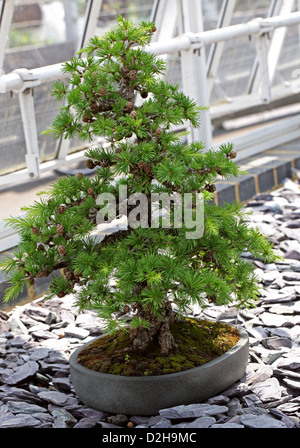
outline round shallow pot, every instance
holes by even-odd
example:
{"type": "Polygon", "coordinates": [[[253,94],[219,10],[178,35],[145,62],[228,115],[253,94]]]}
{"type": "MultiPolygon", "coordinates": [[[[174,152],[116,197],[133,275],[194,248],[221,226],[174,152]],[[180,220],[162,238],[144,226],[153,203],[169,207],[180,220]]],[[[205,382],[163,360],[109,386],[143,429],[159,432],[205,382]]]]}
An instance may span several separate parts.
{"type": "Polygon", "coordinates": [[[238,380],[244,375],[248,361],[249,345],[247,332],[243,328],[237,327],[240,333],[240,338],[237,344],[218,358],[201,366],[181,372],[157,376],[129,377],[107,374],[90,370],[78,363],[78,355],[81,350],[92,342],[92,341],[78,349],[70,356],[70,363],[71,379],[78,398],[86,405],[95,409],[115,414],[119,413],[129,415],[156,415],[160,409],[189,404],[198,403],[218,394],[238,380]]]}

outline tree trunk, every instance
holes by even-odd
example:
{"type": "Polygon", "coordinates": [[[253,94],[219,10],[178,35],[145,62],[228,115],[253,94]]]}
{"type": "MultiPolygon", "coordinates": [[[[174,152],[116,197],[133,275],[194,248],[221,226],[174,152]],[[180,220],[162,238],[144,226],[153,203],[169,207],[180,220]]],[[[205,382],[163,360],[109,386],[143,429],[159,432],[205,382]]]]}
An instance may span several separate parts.
{"type": "Polygon", "coordinates": [[[161,355],[167,355],[171,352],[177,350],[177,345],[170,331],[170,327],[174,321],[174,314],[170,303],[166,302],[163,313],[163,318],[160,319],[148,312],[142,307],[138,305],[138,316],[149,321],[149,328],[141,327],[130,330],[130,336],[132,343],[132,347],[134,351],[144,352],[148,349],[150,342],[157,342],[160,346],[161,355]]]}

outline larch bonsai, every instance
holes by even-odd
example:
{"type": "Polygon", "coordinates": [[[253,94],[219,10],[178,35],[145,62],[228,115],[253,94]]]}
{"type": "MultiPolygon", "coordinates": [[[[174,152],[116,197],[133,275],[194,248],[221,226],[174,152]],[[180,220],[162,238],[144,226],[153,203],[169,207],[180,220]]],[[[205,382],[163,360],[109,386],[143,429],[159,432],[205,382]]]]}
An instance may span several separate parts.
{"type": "Polygon", "coordinates": [[[112,332],[122,329],[129,332],[133,350],[146,351],[151,341],[160,344],[161,353],[166,355],[177,349],[171,330],[173,319],[184,315],[191,305],[212,302],[222,305],[233,302],[238,306],[252,306],[259,292],[253,265],[241,257],[244,251],[267,262],[276,261],[272,246],[258,230],[248,227],[244,207],[235,203],[218,206],[212,203],[217,179],[241,175],[241,170],[234,161],[236,154],[231,144],[223,145],[217,150],[205,150],[202,143],[182,144],[182,134],[172,132],[172,127],[188,122],[195,127],[200,125],[199,113],[202,108],[172,85],[161,79],[166,63],[144,49],[156,29],[154,23],[143,22],[138,26],[120,16],[116,29],[106,33],[103,37],[94,37],[82,52],[86,57],[75,57],[64,64],[63,71],[69,75],[69,87],[61,81],[54,82],[54,95],[65,103],[48,132],[57,137],[71,138],[76,136],[90,144],[97,136],[105,137],[107,143],[101,147],[90,146],[86,152],[88,168],[96,169],[93,176],[78,175],[62,177],[53,183],[48,191],[41,193],[43,198],[24,208],[27,217],[10,217],[7,222],[18,230],[21,240],[13,256],[2,262],[2,267],[9,276],[11,283],[5,294],[6,301],[16,298],[26,285],[33,285],[36,278],[44,277],[57,270],[64,272],[53,277],[47,298],[74,293],[79,310],[94,309],[107,321],[107,331],[112,332]],[[170,211],[170,227],[151,226],[153,214],[151,197],[155,194],[175,194],[181,197],[188,193],[194,195],[193,212],[196,213],[196,198],[202,195],[204,216],[202,237],[187,238],[187,225],[176,226],[174,209],[170,211]],[[126,188],[128,195],[145,195],[148,206],[146,218],[140,217],[140,226],[132,226],[105,236],[101,241],[89,234],[96,228],[103,204],[98,201],[99,195],[108,194],[116,198],[116,213],[105,217],[109,223],[115,216],[128,215],[135,210],[127,201],[119,202],[121,187],[126,188]]]}

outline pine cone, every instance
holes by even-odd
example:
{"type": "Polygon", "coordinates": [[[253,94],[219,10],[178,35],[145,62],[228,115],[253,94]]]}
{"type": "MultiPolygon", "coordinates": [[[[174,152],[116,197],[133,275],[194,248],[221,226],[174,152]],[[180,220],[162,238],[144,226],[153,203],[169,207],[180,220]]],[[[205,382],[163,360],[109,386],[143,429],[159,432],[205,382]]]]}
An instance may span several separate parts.
{"type": "Polygon", "coordinates": [[[57,229],[57,233],[62,236],[63,234],[64,236],[64,226],[62,224],[58,224],[56,228],[57,229]]]}
{"type": "Polygon", "coordinates": [[[64,292],[59,292],[57,295],[57,297],[62,298],[67,294],[64,292]]]}
{"type": "Polygon", "coordinates": [[[39,234],[40,230],[38,227],[34,227],[33,226],[32,231],[34,234],[39,234]]]}
{"type": "Polygon", "coordinates": [[[98,113],[100,108],[99,107],[98,103],[94,102],[90,104],[90,108],[92,113],[94,114],[98,113]]]}
{"type": "Polygon", "coordinates": [[[146,90],[143,90],[143,92],[142,90],[140,94],[142,98],[147,98],[148,96],[148,94],[146,90]]]}
{"type": "Polygon", "coordinates": [[[59,206],[57,210],[58,212],[58,214],[63,214],[65,210],[65,207],[63,206],[59,206]]]}
{"type": "Polygon", "coordinates": [[[138,74],[137,70],[133,69],[134,70],[130,70],[127,75],[130,80],[135,80],[137,78],[138,74]]]}
{"type": "Polygon", "coordinates": [[[214,185],[210,185],[207,187],[207,191],[211,192],[215,192],[216,190],[216,186],[214,185]]]}
{"type": "Polygon", "coordinates": [[[103,87],[101,88],[100,88],[99,92],[101,96],[102,96],[106,95],[107,91],[108,90],[104,87],[103,87]]]}
{"type": "Polygon", "coordinates": [[[163,131],[162,130],[159,126],[155,131],[155,134],[157,137],[161,135],[163,131]]]}
{"type": "Polygon", "coordinates": [[[137,115],[136,110],[135,112],[134,110],[130,112],[130,117],[136,119],[137,117],[137,115]]]}
{"type": "Polygon", "coordinates": [[[73,273],[69,270],[68,269],[65,273],[65,278],[69,280],[72,280],[74,277],[73,273]]]}
{"type": "Polygon", "coordinates": [[[125,314],[129,312],[130,310],[129,306],[127,305],[126,304],[123,308],[123,313],[125,313],[125,314]]]}
{"type": "Polygon", "coordinates": [[[129,101],[126,103],[125,110],[132,110],[133,108],[133,102],[129,101]]]}
{"type": "Polygon", "coordinates": [[[58,252],[60,255],[64,255],[66,251],[66,249],[64,245],[62,244],[61,243],[58,247],[58,252]]]}
{"type": "Polygon", "coordinates": [[[92,169],[96,166],[94,162],[90,159],[89,158],[86,162],[86,164],[87,168],[92,169]]]}
{"type": "Polygon", "coordinates": [[[38,278],[42,278],[46,276],[47,276],[47,274],[46,270],[43,270],[38,273],[38,278]]]}
{"type": "Polygon", "coordinates": [[[237,152],[233,150],[228,154],[228,157],[231,159],[235,159],[237,155],[237,152]]]}
{"type": "Polygon", "coordinates": [[[93,194],[95,193],[93,188],[91,187],[90,186],[87,190],[87,194],[91,196],[95,195],[93,194]]]}
{"type": "Polygon", "coordinates": [[[94,120],[93,119],[89,114],[85,114],[82,118],[82,121],[85,123],[90,123],[94,120]]]}
{"type": "Polygon", "coordinates": [[[152,174],[152,167],[151,163],[143,162],[139,162],[138,165],[139,169],[149,176],[152,174]]]}
{"type": "Polygon", "coordinates": [[[82,179],[84,176],[82,172],[78,172],[77,174],[77,178],[82,179]]]}

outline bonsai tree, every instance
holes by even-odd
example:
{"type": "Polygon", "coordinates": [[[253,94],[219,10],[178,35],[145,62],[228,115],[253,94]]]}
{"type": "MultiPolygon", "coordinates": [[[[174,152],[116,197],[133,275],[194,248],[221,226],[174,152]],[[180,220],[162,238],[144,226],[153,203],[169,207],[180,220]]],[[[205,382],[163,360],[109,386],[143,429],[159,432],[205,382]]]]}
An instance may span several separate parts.
{"type": "MultiPolygon", "coordinates": [[[[177,348],[171,329],[174,319],[184,315],[191,305],[213,302],[219,305],[234,302],[238,306],[252,307],[260,290],[253,265],[240,256],[246,251],[268,263],[277,259],[272,246],[258,230],[248,227],[243,206],[235,203],[216,206],[213,201],[216,181],[240,175],[241,171],[234,161],[236,154],[231,144],[222,145],[218,150],[205,150],[202,143],[182,144],[182,134],[172,132],[172,126],[189,123],[196,128],[200,123],[199,115],[201,108],[176,87],[164,81],[161,76],[164,72],[165,62],[144,49],[156,29],[154,23],[143,22],[138,26],[120,16],[116,29],[108,32],[102,37],[93,37],[82,51],[87,57],[76,56],[64,64],[63,71],[68,74],[69,86],[60,80],[54,83],[53,95],[65,102],[47,133],[66,138],[77,136],[88,145],[86,166],[94,170],[91,176],[77,175],[58,178],[30,207],[23,207],[27,217],[10,217],[7,222],[19,231],[20,242],[13,256],[2,262],[2,267],[10,278],[10,285],[5,294],[5,301],[15,299],[26,285],[33,285],[36,279],[58,270],[58,275],[51,278],[49,298],[74,293],[79,310],[94,309],[107,321],[107,331],[113,333],[120,329],[129,332],[132,350],[145,352],[151,342],[159,344],[161,355],[168,355],[177,348]],[[202,197],[203,224],[201,232],[191,233],[191,226],[184,222],[179,226],[175,206],[169,206],[169,226],[162,225],[162,218],[153,226],[153,203],[151,199],[155,194],[176,195],[181,198],[188,194],[192,195],[192,218],[201,210],[196,198],[202,197]],[[135,224],[104,236],[101,241],[92,234],[99,223],[132,214],[136,217],[135,224]],[[90,145],[98,136],[104,137],[106,142],[102,147],[90,145]],[[101,198],[115,198],[115,209],[101,198]],[[121,197],[126,188],[127,198],[135,197],[135,201],[121,197]],[[137,206],[139,201],[145,205],[141,210],[137,206]]],[[[194,218],[195,230],[198,222],[194,218]]]]}

